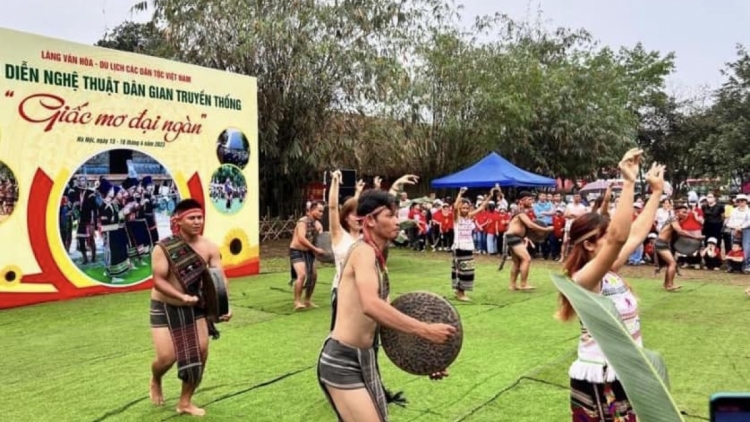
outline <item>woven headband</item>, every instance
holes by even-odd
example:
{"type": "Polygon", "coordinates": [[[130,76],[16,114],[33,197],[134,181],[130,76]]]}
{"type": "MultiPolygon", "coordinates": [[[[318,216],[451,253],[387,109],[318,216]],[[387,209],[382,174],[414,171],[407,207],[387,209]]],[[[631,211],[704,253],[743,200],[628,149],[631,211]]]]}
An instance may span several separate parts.
{"type": "Polygon", "coordinates": [[[380,206],[376,208],[373,211],[366,215],[361,217],[357,217],[358,222],[359,221],[362,221],[368,217],[373,216],[373,217],[382,211],[386,208],[388,208],[385,206],[380,206]]]}
{"type": "Polygon", "coordinates": [[[574,242],[574,245],[581,243],[585,241],[598,234],[599,232],[599,228],[597,228],[590,231],[574,242]]]}
{"type": "Polygon", "coordinates": [[[170,227],[173,234],[177,234],[179,232],[179,228],[178,223],[182,220],[186,218],[191,217],[195,215],[199,215],[202,216],[203,214],[202,210],[193,208],[179,213],[172,216],[170,220],[170,227]]]}

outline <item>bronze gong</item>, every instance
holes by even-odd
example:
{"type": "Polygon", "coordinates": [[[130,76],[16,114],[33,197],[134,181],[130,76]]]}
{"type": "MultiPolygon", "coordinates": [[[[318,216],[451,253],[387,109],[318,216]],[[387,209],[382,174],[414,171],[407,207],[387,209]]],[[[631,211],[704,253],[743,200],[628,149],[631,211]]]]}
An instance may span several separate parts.
{"type": "Polygon", "coordinates": [[[434,293],[423,291],[406,293],[393,301],[392,305],[401,312],[409,316],[426,323],[442,323],[456,326],[457,333],[445,344],[436,344],[417,336],[382,327],[380,332],[382,348],[390,360],[399,368],[406,372],[416,375],[430,375],[446,369],[453,363],[458,356],[462,347],[463,333],[460,317],[455,307],[444,298],[434,293]]]}

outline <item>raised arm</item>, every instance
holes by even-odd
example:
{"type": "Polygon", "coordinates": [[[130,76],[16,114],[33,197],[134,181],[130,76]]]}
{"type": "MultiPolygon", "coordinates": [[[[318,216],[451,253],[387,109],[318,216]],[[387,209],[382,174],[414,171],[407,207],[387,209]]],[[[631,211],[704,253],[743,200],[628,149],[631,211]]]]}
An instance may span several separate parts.
{"type": "Polygon", "coordinates": [[[598,211],[601,215],[605,216],[609,216],[609,208],[611,201],[612,195],[613,183],[609,183],[606,190],[604,194],[603,200],[598,211]]]}
{"type": "Polygon", "coordinates": [[[602,278],[612,268],[628,238],[631,228],[636,179],[643,150],[637,149],[632,149],[625,154],[619,165],[624,181],[621,196],[607,230],[604,244],[592,260],[591,260],[572,277],[580,285],[586,289],[598,292],[602,278]]]}
{"type": "Polygon", "coordinates": [[[612,271],[618,271],[627,261],[632,254],[646,239],[655,220],[656,212],[658,210],[660,201],[664,186],[664,174],[665,166],[653,163],[651,168],[645,177],[651,188],[652,193],[643,210],[632,224],[629,237],[612,267],[612,271]]]}
{"type": "Polygon", "coordinates": [[[357,199],[358,199],[360,195],[363,191],[365,187],[365,183],[364,181],[360,179],[356,184],[355,189],[355,193],[354,198],[357,199]]]}
{"type": "Polygon", "coordinates": [[[333,245],[337,245],[342,235],[342,228],[340,224],[339,207],[338,198],[339,200],[339,188],[342,176],[340,171],[337,170],[331,173],[331,184],[329,192],[328,202],[329,214],[328,212],[329,224],[329,228],[331,235],[331,241],[333,245]]]}
{"type": "Polygon", "coordinates": [[[490,200],[494,195],[497,190],[499,190],[499,186],[494,186],[491,190],[489,194],[485,197],[479,207],[469,213],[469,218],[473,218],[474,217],[485,209],[490,200]]]}
{"type": "Polygon", "coordinates": [[[403,185],[408,184],[414,185],[419,182],[419,177],[415,175],[407,174],[396,180],[392,185],[389,191],[390,195],[397,196],[402,189],[403,185]]]}
{"type": "Polygon", "coordinates": [[[461,205],[463,199],[463,195],[467,191],[467,187],[462,187],[457,195],[453,205],[453,216],[454,222],[458,217],[459,213],[459,209],[461,205]]]}

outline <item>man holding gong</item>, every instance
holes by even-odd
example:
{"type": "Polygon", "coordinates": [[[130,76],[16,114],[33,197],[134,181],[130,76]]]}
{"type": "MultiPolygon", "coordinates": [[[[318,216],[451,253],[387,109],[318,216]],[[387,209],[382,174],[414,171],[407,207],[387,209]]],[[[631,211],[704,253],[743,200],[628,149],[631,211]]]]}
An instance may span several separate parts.
{"type": "MultiPolygon", "coordinates": [[[[399,235],[397,198],[382,191],[370,190],[361,194],[358,201],[357,215],[361,223],[363,236],[352,247],[342,267],[338,290],[337,307],[333,330],[325,341],[318,363],[318,380],[339,421],[350,422],[384,422],[388,421],[386,395],[381,382],[377,359],[377,349],[379,342],[379,330],[382,326],[420,337],[437,344],[446,343],[456,332],[455,327],[447,324],[428,324],[403,314],[390,304],[389,292],[390,286],[386,266],[385,251],[389,243],[399,235]]],[[[445,370],[431,375],[434,380],[448,375],[445,370]]]]}

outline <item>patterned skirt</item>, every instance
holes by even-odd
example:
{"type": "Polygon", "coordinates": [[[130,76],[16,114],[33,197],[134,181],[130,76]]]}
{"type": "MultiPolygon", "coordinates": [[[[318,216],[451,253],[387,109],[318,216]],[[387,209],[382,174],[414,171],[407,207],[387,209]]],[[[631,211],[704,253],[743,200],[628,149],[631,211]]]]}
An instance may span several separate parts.
{"type": "Polygon", "coordinates": [[[471,291],[473,289],[475,274],[475,265],[473,251],[469,250],[453,249],[453,255],[451,272],[452,286],[454,290],[471,291]]]}
{"type": "Polygon", "coordinates": [[[570,379],[572,422],[637,422],[637,418],[622,386],[619,381],[602,384],[597,384],[579,380],[570,379]]]}

